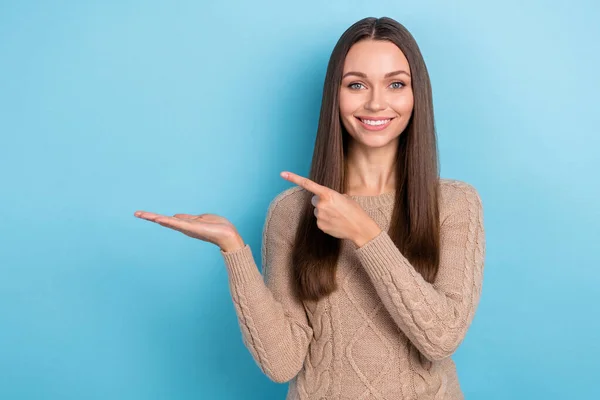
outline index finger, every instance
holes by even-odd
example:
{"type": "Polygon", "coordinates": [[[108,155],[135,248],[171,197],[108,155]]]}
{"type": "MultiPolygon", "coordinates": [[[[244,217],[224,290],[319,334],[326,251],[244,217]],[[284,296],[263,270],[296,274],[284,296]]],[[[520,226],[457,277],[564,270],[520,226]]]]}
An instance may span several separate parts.
{"type": "Polygon", "coordinates": [[[285,171],[281,173],[282,177],[294,183],[315,194],[321,196],[328,194],[331,189],[324,186],[320,185],[313,181],[305,177],[300,176],[290,172],[285,171]]]}

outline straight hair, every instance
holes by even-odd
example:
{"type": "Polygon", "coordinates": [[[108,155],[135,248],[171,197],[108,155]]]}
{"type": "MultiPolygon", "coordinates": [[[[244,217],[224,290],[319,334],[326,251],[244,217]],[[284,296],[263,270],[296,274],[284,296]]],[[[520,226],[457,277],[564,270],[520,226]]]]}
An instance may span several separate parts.
{"type": "MultiPolygon", "coordinates": [[[[398,248],[427,282],[433,283],[438,271],[440,242],[438,201],[439,191],[438,155],[434,119],[431,85],[425,63],[415,39],[403,25],[388,17],[377,18],[369,17],[356,22],[343,33],[333,50],[328,65],[323,88],[322,102],[309,178],[315,182],[341,193],[346,193],[347,157],[348,142],[352,139],[341,122],[339,110],[339,94],[345,58],[352,45],[362,40],[378,40],[392,42],[403,52],[409,63],[414,100],[413,111],[405,130],[400,134],[395,164],[396,182],[394,207],[388,233],[398,248]]],[[[337,289],[336,272],[341,245],[341,240],[323,232],[317,225],[310,193],[306,193],[292,252],[293,276],[293,288],[298,299],[317,301],[337,289]]]]}

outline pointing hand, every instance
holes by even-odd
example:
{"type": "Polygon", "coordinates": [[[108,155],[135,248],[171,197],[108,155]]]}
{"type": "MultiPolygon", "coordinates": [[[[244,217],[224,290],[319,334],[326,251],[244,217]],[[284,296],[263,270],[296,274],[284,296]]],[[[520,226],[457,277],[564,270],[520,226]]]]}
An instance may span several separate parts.
{"type": "Polygon", "coordinates": [[[342,194],[332,189],[318,184],[310,179],[288,172],[282,172],[281,176],[285,179],[294,183],[314,194],[311,200],[311,204],[315,207],[314,212],[317,219],[317,226],[324,232],[339,239],[348,239],[355,243],[356,247],[360,247],[376,236],[381,230],[375,221],[361,208],[359,204],[346,194],[342,194]]]}

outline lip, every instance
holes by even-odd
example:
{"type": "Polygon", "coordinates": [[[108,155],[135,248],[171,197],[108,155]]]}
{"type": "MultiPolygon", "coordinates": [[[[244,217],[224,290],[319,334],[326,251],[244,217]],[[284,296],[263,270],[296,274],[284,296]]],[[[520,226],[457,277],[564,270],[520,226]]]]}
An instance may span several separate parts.
{"type": "Polygon", "coordinates": [[[362,116],[354,116],[361,119],[378,120],[392,119],[395,117],[380,117],[362,116]]]}
{"type": "Polygon", "coordinates": [[[379,131],[384,129],[388,127],[391,123],[394,118],[393,117],[389,118],[383,117],[364,117],[366,119],[379,121],[380,120],[384,120],[388,119],[391,120],[387,123],[383,125],[372,126],[365,123],[361,120],[362,117],[356,116],[356,118],[363,127],[368,130],[373,131],[379,131]]]}

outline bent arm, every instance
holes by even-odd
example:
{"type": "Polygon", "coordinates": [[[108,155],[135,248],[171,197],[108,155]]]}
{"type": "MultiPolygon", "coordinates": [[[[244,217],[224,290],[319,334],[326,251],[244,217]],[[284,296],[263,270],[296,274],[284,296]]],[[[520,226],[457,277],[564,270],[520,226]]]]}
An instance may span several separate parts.
{"type": "Polygon", "coordinates": [[[485,247],[485,239],[483,225],[483,211],[480,197],[473,187],[464,183],[456,187],[460,192],[452,207],[452,211],[441,226],[440,266],[435,282],[431,285],[420,275],[403,255],[387,233],[383,231],[369,242],[355,251],[384,305],[398,326],[425,357],[431,360],[440,360],[449,356],[455,351],[463,340],[474,316],[479,301],[482,284],[485,247]]]}

